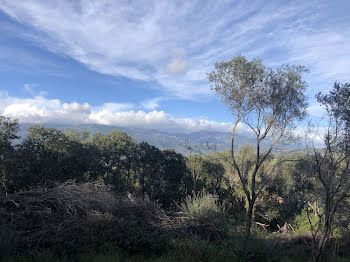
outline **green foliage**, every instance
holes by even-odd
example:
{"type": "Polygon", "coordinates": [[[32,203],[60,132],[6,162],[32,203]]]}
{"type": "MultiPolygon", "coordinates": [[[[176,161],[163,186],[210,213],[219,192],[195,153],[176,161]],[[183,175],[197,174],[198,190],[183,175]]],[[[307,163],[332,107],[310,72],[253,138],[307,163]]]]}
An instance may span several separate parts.
{"type": "MultiPolygon", "coordinates": [[[[293,226],[296,234],[306,232],[310,232],[310,224],[308,216],[306,211],[304,209],[300,214],[296,216],[293,222],[293,226]]],[[[316,214],[312,213],[309,214],[309,215],[312,225],[314,225],[318,222],[318,218],[316,214]]]]}
{"type": "Polygon", "coordinates": [[[220,204],[216,196],[209,193],[204,190],[197,193],[194,192],[193,195],[188,195],[184,200],[179,207],[180,210],[185,217],[204,223],[209,224],[221,229],[225,229],[227,222],[227,214],[224,205],[220,204]]]}
{"type": "Polygon", "coordinates": [[[306,114],[305,110],[307,105],[305,91],[307,85],[302,79],[301,74],[308,71],[302,66],[292,66],[284,65],[274,70],[265,67],[260,59],[247,60],[244,56],[235,56],[231,61],[215,63],[215,70],[208,75],[208,80],[213,84],[212,87],[234,114],[245,119],[251,113],[256,116],[255,112],[259,111],[262,115],[262,119],[270,124],[271,120],[274,126],[279,128],[287,125],[295,119],[302,119],[306,114]]]}
{"type": "Polygon", "coordinates": [[[204,188],[210,192],[214,194],[221,194],[222,184],[224,181],[224,177],[225,169],[222,163],[221,163],[212,157],[207,156],[203,156],[196,154],[191,154],[187,159],[186,164],[191,176],[193,183],[193,190],[197,192],[200,191],[204,188]]]}
{"type": "MultiPolygon", "coordinates": [[[[185,162],[185,158],[173,151],[167,150],[162,151],[146,143],[138,143],[131,137],[123,132],[115,130],[103,134],[98,132],[93,134],[85,131],[68,130],[64,132],[53,128],[48,128],[41,126],[31,126],[28,130],[28,136],[22,143],[12,146],[11,141],[6,139],[10,154],[3,155],[3,159],[0,163],[3,167],[2,180],[6,182],[6,186],[10,193],[39,187],[50,188],[71,178],[77,181],[88,181],[101,178],[117,192],[129,192],[156,200],[166,208],[174,207],[176,202],[180,201],[185,195],[187,191],[191,191],[192,189],[185,162]]],[[[15,138],[15,129],[5,129],[3,138],[15,138]]],[[[10,126],[10,120],[4,118],[4,126],[10,126]]],[[[13,122],[16,127],[17,122],[13,122]]]]}
{"type": "Polygon", "coordinates": [[[57,183],[64,182],[69,179],[75,179],[82,182],[84,173],[88,170],[91,162],[91,154],[88,153],[89,149],[80,143],[70,140],[62,131],[51,128],[46,128],[42,126],[33,126],[28,129],[28,137],[20,144],[16,145],[16,163],[12,175],[11,191],[18,191],[38,187],[52,188],[57,183]]]}

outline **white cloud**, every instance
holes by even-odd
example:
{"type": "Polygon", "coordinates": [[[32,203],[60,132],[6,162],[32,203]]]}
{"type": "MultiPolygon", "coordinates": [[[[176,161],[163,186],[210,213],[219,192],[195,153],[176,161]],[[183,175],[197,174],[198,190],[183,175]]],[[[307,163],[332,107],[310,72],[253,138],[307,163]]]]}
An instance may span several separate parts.
{"type": "MultiPolygon", "coordinates": [[[[205,117],[193,118],[180,117],[172,116],[165,112],[155,110],[148,112],[140,110],[130,110],[138,107],[134,105],[119,103],[106,103],[100,106],[93,107],[87,103],[79,103],[75,102],[69,103],[64,103],[57,99],[49,99],[39,96],[32,98],[21,98],[11,97],[4,93],[0,93],[0,115],[18,119],[22,123],[49,123],[72,124],[95,124],[110,125],[124,127],[134,127],[146,129],[155,129],[164,131],[185,133],[189,132],[206,131],[213,131],[230,132],[233,123],[213,121],[205,117]]],[[[243,125],[239,130],[245,132],[243,125]]]]}
{"type": "Polygon", "coordinates": [[[66,0],[46,1],[34,0],[24,1],[0,0],[0,10],[33,29],[22,32],[16,25],[14,29],[18,36],[29,40],[58,54],[72,58],[91,69],[104,74],[157,82],[151,87],[160,88],[171,95],[189,99],[210,94],[205,74],[211,71],[215,62],[229,59],[239,53],[266,58],[269,64],[279,64],[290,61],[308,66],[320,77],[343,78],[350,66],[349,33],[349,22],[337,21],[324,15],[331,1],[320,4],[317,0],[303,1],[268,1],[242,1],[238,2],[224,1],[139,1],[135,2],[125,1],[96,1],[88,0],[72,1],[66,0]],[[179,47],[185,47],[173,55],[170,50],[175,50],[179,47]]]}
{"type": "Polygon", "coordinates": [[[135,105],[127,103],[120,103],[108,102],[106,103],[105,103],[101,106],[97,107],[96,110],[101,111],[106,111],[114,113],[117,112],[125,110],[132,109],[136,106],[135,105]]]}
{"type": "Polygon", "coordinates": [[[72,102],[74,103],[63,103],[62,107],[61,107],[63,112],[69,113],[88,114],[91,112],[91,105],[87,104],[89,103],[80,104],[76,102],[72,102]]]}

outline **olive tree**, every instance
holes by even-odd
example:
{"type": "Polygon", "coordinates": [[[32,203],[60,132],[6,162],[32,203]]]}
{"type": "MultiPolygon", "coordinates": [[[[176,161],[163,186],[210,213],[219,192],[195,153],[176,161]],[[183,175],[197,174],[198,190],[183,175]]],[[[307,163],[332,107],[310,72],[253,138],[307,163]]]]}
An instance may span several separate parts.
{"type": "Polygon", "coordinates": [[[270,180],[267,174],[268,170],[261,167],[265,161],[273,151],[276,146],[282,142],[290,142],[294,137],[291,132],[295,126],[295,121],[305,118],[307,105],[305,93],[307,85],[302,78],[302,73],[308,71],[302,66],[294,66],[284,65],[274,70],[263,65],[262,61],[258,59],[248,60],[243,56],[238,56],[226,62],[219,62],[215,64],[215,70],[208,74],[208,79],[211,84],[212,89],[220,96],[223,102],[231,111],[234,117],[231,142],[231,154],[230,161],[239,178],[243,190],[247,199],[248,205],[246,214],[245,233],[245,239],[249,239],[252,223],[253,211],[256,200],[262,190],[270,180]],[[239,127],[245,127],[251,130],[256,142],[254,146],[255,150],[255,157],[252,169],[249,169],[249,174],[245,172],[244,163],[241,165],[236,161],[235,152],[235,137],[239,127]]]}
{"type": "Polygon", "coordinates": [[[313,153],[311,157],[313,163],[310,168],[311,172],[310,178],[314,180],[315,187],[312,193],[314,203],[312,206],[313,211],[317,216],[316,222],[312,222],[309,213],[309,208],[307,209],[311,231],[312,231],[313,242],[314,260],[318,261],[322,260],[324,253],[324,248],[335,226],[335,219],[337,215],[342,215],[343,211],[342,206],[350,195],[350,83],[343,84],[335,83],[333,89],[326,95],[320,93],[316,96],[318,101],[326,110],[326,118],[327,124],[324,133],[321,137],[323,144],[323,149],[313,147],[313,153]]]}

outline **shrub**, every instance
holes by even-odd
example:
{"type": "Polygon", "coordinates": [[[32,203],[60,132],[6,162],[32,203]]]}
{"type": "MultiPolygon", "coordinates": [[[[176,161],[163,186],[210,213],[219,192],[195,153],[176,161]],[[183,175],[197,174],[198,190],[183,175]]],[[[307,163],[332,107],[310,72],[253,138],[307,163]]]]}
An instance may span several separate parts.
{"type": "Polygon", "coordinates": [[[216,196],[209,193],[203,190],[197,193],[193,193],[193,195],[188,195],[185,199],[183,203],[179,206],[180,214],[189,219],[200,222],[204,224],[208,224],[213,226],[221,230],[224,230],[228,222],[227,217],[227,213],[225,207],[221,204],[219,202],[216,196]]]}
{"type": "MultiPolygon", "coordinates": [[[[307,215],[306,211],[304,210],[302,213],[295,217],[294,221],[293,222],[293,226],[296,234],[310,231],[310,224],[307,215]]],[[[313,225],[317,223],[318,219],[317,215],[311,213],[310,216],[311,221],[313,225]]]]}

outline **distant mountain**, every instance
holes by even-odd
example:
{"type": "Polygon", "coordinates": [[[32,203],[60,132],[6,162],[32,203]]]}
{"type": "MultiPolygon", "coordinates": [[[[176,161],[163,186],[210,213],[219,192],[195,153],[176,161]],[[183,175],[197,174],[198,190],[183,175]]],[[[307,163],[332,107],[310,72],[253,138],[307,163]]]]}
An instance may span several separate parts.
{"type": "MultiPolygon", "coordinates": [[[[231,137],[231,133],[226,132],[204,131],[188,133],[172,133],[155,130],[136,128],[128,128],[115,126],[99,125],[95,124],[75,125],[47,124],[44,124],[44,126],[63,130],[66,129],[86,130],[93,133],[99,131],[102,133],[106,133],[114,129],[122,131],[133,137],[136,141],[140,142],[143,141],[155,146],[162,150],[172,148],[177,152],[186,155],[190,153],[199,151],[202,153],[209,153],[213,151],[224,151],[230,148],[231,137]],[[187,150],[190,146],[193,150],[187,150]]],[[[239,134],[236,138],[237,143],[237,147],[249,143],[254,143],[254,139],[248,136],[239,134]]],[[[33,124],[20,124],[20,136],[24,139],[27,134],[27,128],[33,124]]]]}

